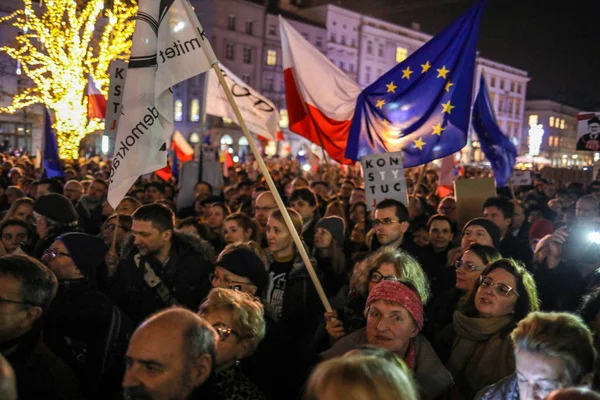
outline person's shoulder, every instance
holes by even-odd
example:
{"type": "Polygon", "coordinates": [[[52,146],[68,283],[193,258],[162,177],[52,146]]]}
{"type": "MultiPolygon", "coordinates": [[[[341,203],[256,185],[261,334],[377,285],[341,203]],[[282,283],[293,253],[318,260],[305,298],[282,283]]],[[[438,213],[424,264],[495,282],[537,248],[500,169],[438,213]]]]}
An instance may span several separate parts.
{"type": "Polygon", "coordinates": [[[194,257],[198,257],[202,260],[210,262],[215,258],[215,249],[209,242],[195,235],[179,232],[175,232],[172,239],[183,257],[190,255],[194,257]]]}
{"type": "Polygon", "coordinates": [[[345,336],[340,339],[329,349],[321,353],[320,356],[324,361],[331,358],[339,357],[358,346],[367,343],[366,332],[366,328],[362,328],[345,336]]]}

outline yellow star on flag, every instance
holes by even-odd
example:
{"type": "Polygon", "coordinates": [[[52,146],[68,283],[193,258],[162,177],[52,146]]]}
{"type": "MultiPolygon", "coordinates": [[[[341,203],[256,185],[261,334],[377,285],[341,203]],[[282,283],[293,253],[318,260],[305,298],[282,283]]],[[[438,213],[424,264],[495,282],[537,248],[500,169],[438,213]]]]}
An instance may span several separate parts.
{"type": "Polygon", "coordinates": [[[428,60],[425,64],[421,64],[422,69],[422,73],[426,73],[431,67],[430,63],[429,62],[428,60]]]}
{"type": "Polygon", "coordinates": [[[451,110],[456,107],[454,106],[452,106],[450,100],[446,103],[447,104],[442,103],[442,107],[443,107],[442,113],[446,113],[451,114],[451,110]]]}
{"type": "Polygon", "coordinates": [[[391,92],[395,93],[395,90],[397,87],[394,83],[393,81],[388,84],[386,84],[388,93],[391,92]]]}
{"type": "Polygon", "coordinates": [[[450,89],[454,84],[449,81],[448,81],[445,86],[445,91],[448,92],[450,91],[450,89]]]}
{"type": "Polygon", "coordinates": [[[437,78],[444,77],[442,78],[446,79],[446,74],[451,71],[450,70],[446,70],[445,65],[440,69],[437,69],[438,73],[438,74],[437,78]]]}
{"type": "Polygon", "coordinates": [[[415,147],[419,149],[419,150],[423,150],[423,146],[427,143],[421,140],[423,139],[420,136],[417,140],[413,140],[415,147]]]}
{"type": "Polygon", "coordinates": [[[382,99],[377,101],[376,106],[377,108],[382,109],[384,104],[385,104],[385,100],[382,99]]]}
{"type": "Polygon", "coordinates": [[[402,70],[403,74],[402,79],[410,79],[410,75],[414,72],[410,69],[409,65],[405,70],[402,70]]]}
{"type": "Polygon", "coordinates": [[[388,127],[389,125],[389,121],[387,120],[383,120],[383,122],[382,122],[385,127],[388,127]]]}
{"type": "Polygon", "coordinates": [[[441,133],[447,128],[444,128],[442,127],[442,123],[441,122],[436,125],[432,127],[433,129],[432,135],[437,135],[441,137],[441,133]]]}

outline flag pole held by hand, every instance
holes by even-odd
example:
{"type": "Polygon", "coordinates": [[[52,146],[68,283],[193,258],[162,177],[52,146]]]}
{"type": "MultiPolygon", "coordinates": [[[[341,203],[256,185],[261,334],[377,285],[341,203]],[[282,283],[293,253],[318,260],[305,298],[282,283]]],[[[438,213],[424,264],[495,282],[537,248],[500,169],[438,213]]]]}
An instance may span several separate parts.
{"type": "MultiPolygon", "coordinates": [[[[290,232],[316,290],[325,309],[328,312],[332,311],[331,306],[323,289],[301,239],[296,230],[272,178],[263,160],[249,131],[245,121],[220,68],[211,46],[207,39],[206,41],[201,33],[196,30],[196,34],[208,59],[211,60],[212,67],[216,73],[220,83],[237,119],[243,133],[246,138],[260,169],[275,200],[278,208],[281,212],[287,227],[290,232]]],[[[191,20],[191,16],[194,12],[187,0],[184,1],[186,11],[191,20]]]]}

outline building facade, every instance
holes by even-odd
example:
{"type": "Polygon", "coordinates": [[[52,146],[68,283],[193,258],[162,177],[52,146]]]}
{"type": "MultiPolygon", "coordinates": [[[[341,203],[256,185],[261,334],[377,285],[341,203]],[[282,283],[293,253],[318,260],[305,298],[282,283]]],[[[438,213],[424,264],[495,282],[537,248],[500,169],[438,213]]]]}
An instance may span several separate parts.
{"type": "Polygon", "coordinates": [[[576,116],[581,110],[547,99],[542,100],[530,100],[526,102],[524,115],[526,123],[522,132],[523,139],[521,143],[520,154],[527,154],[531,127],[539,124],[544,131],[540,146],[540,156],[549,160],[549,165],[553,167],[581,167],[588,166],[600,160],[600,152],[576,151],[577,133],[577,121],[576,116]]]}

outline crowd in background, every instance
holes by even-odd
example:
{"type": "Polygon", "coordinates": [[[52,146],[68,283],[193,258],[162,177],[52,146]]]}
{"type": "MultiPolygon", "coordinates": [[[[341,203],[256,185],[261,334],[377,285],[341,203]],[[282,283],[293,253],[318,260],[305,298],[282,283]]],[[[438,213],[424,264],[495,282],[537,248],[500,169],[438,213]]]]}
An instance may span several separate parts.
{"type": "MultiPolygon", "coordinates": [[[[384,199],[371,211],[367,205],[364,184],[359,168],[325,165],[306,173],[296,161],[276,159],[268,161],[270,173],[333,310],[326,312],[290,231],[265,180],[252,164],[237,165],[229,170],[223,188],[200,180],[194,187],[194,203],[177,208],[179,187],[175,179],[165,183],[153,173],[140,178],[114,210],[106,200],[111,163],[92,158],[64,164],[64,178],[47,179],[27,157],[0,156],[0,399],[125,399],[179,400],[214,399],[533,399],[600,398],[592,391],[600,388],[597,352],[600,341],[600,182],[549,182],[536,175],[531,186],[499,191],[481,205],[480,217],[461,222],[454,196],[439,197],[437,170],[430,168],[419,178],[420,167],[405,172],[409,200],[384,199]]],[[[463,178],[487,177],[488,171],[466,168],[463,178]]]]}

